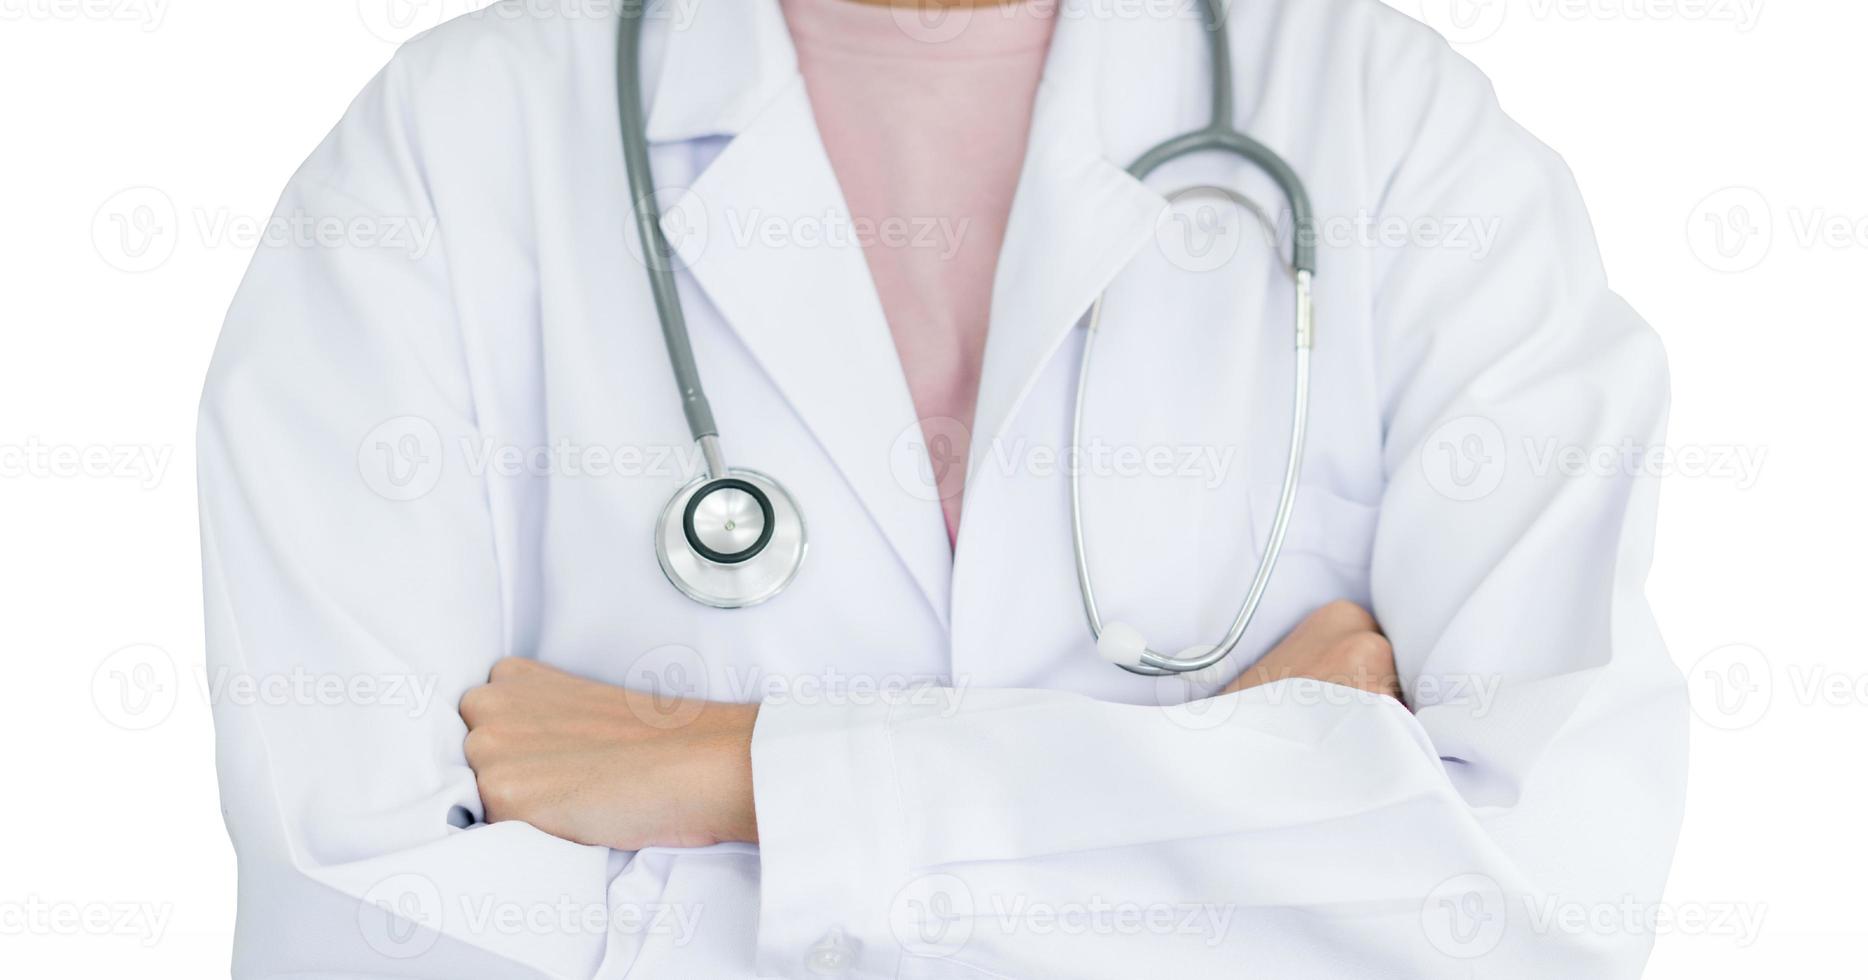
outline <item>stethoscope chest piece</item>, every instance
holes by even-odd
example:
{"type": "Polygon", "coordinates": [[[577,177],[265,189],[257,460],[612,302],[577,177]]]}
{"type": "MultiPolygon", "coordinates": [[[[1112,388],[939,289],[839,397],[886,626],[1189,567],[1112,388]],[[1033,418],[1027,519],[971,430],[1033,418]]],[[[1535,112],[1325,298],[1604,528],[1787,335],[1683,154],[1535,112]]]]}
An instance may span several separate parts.
{"type": "Polygon", "coordinates": [[[723,477],[703,476],[683,486],[666,505],[656,526],[656,552],[662,570],[672,584],[691,599],[714,608],[740,608],[759,604],[782,592],[800,570],[807,548],[804,520],[792,497],[775,480],[757,471],[733,468],[723,477]]]}

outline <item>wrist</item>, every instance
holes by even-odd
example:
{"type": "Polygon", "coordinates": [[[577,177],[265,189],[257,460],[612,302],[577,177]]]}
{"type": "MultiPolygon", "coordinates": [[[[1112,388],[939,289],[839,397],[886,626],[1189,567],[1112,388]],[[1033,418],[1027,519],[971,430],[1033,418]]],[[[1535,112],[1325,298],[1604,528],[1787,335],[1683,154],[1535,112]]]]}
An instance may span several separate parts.
{"type": "Polygon", "coordinates": [[[716,785],[717,797],[711,811],[720,819],[714,835],[719,841],[758,843],[758,833],[751,756],[751,745],[760,705],[721,704],[717,720],[717,725],[708,739],[712,760],[707,768],[720,777],[716,785]]]}

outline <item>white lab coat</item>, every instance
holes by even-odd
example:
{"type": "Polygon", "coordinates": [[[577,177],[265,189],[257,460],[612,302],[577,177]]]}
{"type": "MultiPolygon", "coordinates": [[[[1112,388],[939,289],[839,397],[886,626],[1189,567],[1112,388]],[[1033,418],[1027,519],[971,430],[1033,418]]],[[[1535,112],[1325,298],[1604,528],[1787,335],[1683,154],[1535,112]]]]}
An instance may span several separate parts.
{"type": "Polygon", "coordinates": [[[1660,344],[1606,285],[1583,207],[1561,161],[1500,112],[1485,80],[1431,33],[1370,0],[1258,0],[1233,4],[1238,120],[1303,174],[1323,220],[1313,433],[1284,561],[1239,657],[1197,684],[1136,678],[1096,659],[1075,586],[1062,470],[1082,313],[1114,282],[1087,426],[1113,460],[1085,477],[1093,562],[1106,611],[1173,651],[1222,634],[1267,537],[1288,423],[1291,285],[1273,246],[1248,225],[1221,228],[1239,252],[1214,274],[1175,266],[1162,190],[1218,180],[1281,212],[1270,181],[1227,157],[1178,162],[1143,185],[1122,168],[1150,144],[1205,120],[1207,75],[1196,5],[1067,3],[1050,53],[997,280],[959,546],[950,552],[906,385],[858,244],[813,230],[846,210],[815,129],[776,0],[665,7],[648,29],[650,133],[691,330],[730,460],[784,480],[809,520],[810,556],[790,591],[760,608],[717,612],[689,602],[664,580],[651,548],[654,520],[693,462],[629,217],[615,114],[614,17],[602,4],[499,4],[406,44],[289,184],[281,215],[439,232],[425,250],[407,236],[262,248],[234,304],[205,389],[200,468],[211,668],[238,676],[310,675],[322,691],[216,705],[225,818],[241,862],[236,977],[915,977],[1618,978],[1639,974],[1651,936],[1600,911],[1658,901],[1683,800],[1684,699],[1643,597],[1657,489],[1635,466],[1564,467],[1572,452],[1658,445],[1668,398],[1660,344]],[[617,853],[558,840],[523,824],[484,825],[455,702],[511,654],[610,682],[728,700],[766,698],[752,746],[761,845],[617,853]],[[1370,604],[1391,639],[1415,709],[1298,681],[1194,705],[1316,607],[1338,597],[1370,604]],[[1344,235],[1358,217],[1416,230],[1406,242],[1344,235]],[[1440,244],[1462,220],[1497,240],[1440,244]],[[583,469],[529,450],[570,446],[583,469]],[[389,689],[433,685],[431,704],[389,689]],[[916,681],[945,690],[883,696],[916,681]]]}

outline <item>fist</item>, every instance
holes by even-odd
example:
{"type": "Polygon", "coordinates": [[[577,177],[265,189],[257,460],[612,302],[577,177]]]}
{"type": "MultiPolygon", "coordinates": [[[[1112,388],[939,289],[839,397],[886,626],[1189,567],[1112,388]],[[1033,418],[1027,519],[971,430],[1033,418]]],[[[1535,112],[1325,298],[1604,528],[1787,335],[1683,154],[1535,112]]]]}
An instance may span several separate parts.
{"type": "Polygon", "coordinates": [[[1392,648],[1369,612],[1351,601],[1336,601],[1313,612],[1264,657],[1222,690],[1224,695],[1291,677],[1304,677],[1401,699],[1401,692],[1392,648]]]}
{"type": "Polygon", "coordinates": [[[460,702],[460,715],[467,726],[466,757],[475,774],[487,822],[522,821],[564,840],[631,851],[650,846],[693,847],[728,841],[757,841],[749,749],[758,706],[668,699],[584,679],[527,659],[506,659],[493,666],[488,684],[469,691],[460,702]]]}

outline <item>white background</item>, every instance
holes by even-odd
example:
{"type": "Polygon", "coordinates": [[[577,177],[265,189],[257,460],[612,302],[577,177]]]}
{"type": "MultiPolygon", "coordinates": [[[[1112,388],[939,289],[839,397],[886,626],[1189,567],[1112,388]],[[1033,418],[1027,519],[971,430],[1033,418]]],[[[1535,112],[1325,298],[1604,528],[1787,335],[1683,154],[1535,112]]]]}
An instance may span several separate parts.
{"type": "MultiPolygon", "coordinates": [[[[229,0],[0,0],[0,454],[0,886],[0,974],[25,977],[225,976],[234,907],[234,866],[217,811],[201,623],[192,455],[194,401],[220,320],[281,185],[401,39],[479,0],[356,0],[287,4],[229,0]],[[124,923],[73,923],[20,914],[32,906],[136,913],[124,923]],[[89,476],[28,458],[31,449],[94,453],[89,476]]],[[[1868,848],[1861,845],[1868,672],[1862,636],[1864,515],[1862,332],[1868,328],[1868,87],[1860,73],[1868,6],[1831,0],[1389,0],[1440,28],[1494,78],[1506,108],[1569,159],[1593,211],[1613,282],[1659,329],[1670,352],[1676,393],[1670,447],[1682,471],[1665,482],[1659,551],[1649,590],[1695,699],[1691,802],[1664,913],[1682,923],[1662,929],[1651,977],[1854,977],[1868,927],[1868,848]],[[1756,936],[1735,923],[1763,918],[1756,936]]]]}

